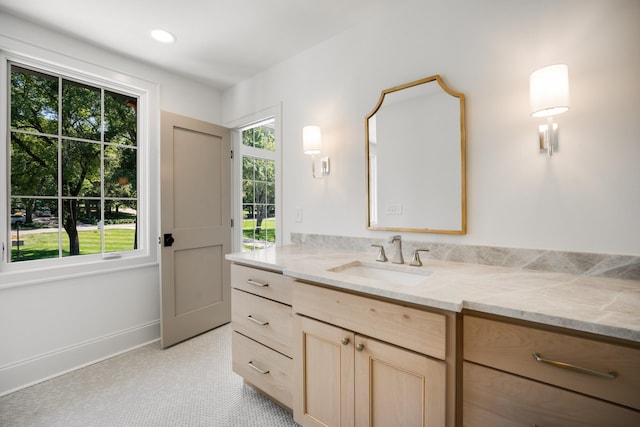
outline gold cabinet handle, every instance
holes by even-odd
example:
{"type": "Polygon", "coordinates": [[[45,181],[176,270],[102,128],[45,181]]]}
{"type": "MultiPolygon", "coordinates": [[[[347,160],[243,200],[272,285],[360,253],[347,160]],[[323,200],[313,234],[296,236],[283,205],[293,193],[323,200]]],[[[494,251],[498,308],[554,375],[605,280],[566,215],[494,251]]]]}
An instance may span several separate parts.
{"type": "Polygon", "coordinates": [[[355,347],[356,351],[361,352],[364,350],[364,345],[362,343],[358,343],[355,347]]]}
{"type": "Polygon", "coordinates": [[[250,367],[259,373],[263,375],[267,374],[271,371],[267,370],[266,371],[254,365],[252,361],[249,361],[248,364],[250,367]]]}
{"type": "Polygon", "coordinates": [[[248,315],[247,318],[251,321],[259,325],[264,326],[268,325],[270,323],[267,321],[263,321],[255,318],[251,315],[248,315]]]}
{"type": "Polygon", "coordinates": [[[341,339],[341,344],[346,345],[348,345],[350,341],[351,340],[347,337],[341,339]]]}
{"type": "Polygon", "coordinates": [[[268,285],[268,283],[264,283],[257,281],[256,281],[252,279],[248,279],[247,282],[248,284],[259,287],[267,287],[268,285]]]}
{"type": "Polygon", "coordinates": [[[563,369],[588,375],[595,376],[608,379],[616,379],[618,376],[618,372],[611,370],[604,372],[583,367],[578,366],[564,362],[556,361],[544,358],[538,353],[534,352],[532,355],[536,361],[542,363],[546,364],[563,369]]]}

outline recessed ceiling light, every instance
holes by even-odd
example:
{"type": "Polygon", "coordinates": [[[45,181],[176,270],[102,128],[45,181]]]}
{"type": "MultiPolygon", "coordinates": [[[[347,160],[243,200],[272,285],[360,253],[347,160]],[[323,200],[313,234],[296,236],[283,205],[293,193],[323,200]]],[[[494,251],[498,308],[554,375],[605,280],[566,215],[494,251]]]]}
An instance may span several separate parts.
{"type": "Polygon", "coordinates": [[[151,36],[156,40],[163,43],[174,43],[176,39],[174,35],[167,31],[160,29],[156,29],[151,31],[151,36]]]}

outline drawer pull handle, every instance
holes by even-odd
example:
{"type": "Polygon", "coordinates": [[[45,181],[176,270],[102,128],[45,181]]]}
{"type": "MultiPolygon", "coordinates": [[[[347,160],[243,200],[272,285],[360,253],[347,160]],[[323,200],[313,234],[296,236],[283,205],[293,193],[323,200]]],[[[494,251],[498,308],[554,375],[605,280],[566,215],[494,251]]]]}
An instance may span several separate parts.
{"type": "Polygon", "coordinates": [[[266,371],[254,365],[252,361],[249,361],[248,364],[250,367],[259,373],[263,375],[267,374],[271,371],[267,370],[266,371]]]}
{"type": "Polygon", "coordinates": [[[256,281],[252,279],[248,279],[247,282],[248,284],[259,287],[265,287],[269,286],[268,283],[264,283],[256,281]]]}
{"type": "Polygon", "coordinates": [[[251,321],[259,325],[264,326],[269,325],[269,322],[267,321],[263,321],[255,318],[251,315],[248,315],[247,318],[251,321]]]}
{"type": "Polygon", "coordinates": [[[615,379],[618,377],[618,373],[616,371],[610,370],[608,372],[604,372],[574,365],[567,363],[543,358],[539,353],[535,352],[532,355],[536,361],[556,367],[576,372],[608,379],[615,379]]]}

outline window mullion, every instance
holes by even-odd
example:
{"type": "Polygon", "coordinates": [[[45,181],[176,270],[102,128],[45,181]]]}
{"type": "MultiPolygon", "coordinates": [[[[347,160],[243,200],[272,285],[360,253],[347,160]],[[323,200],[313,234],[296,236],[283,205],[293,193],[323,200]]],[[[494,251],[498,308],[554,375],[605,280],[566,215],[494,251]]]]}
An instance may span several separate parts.
{"type": "Polygon", "coordinates": [[[62,219],[63,205],[62,198],[63,190],[62,186],[63,180],[62,176],[63,174],[62,169],[63,165],[62,148],[63,148],[62,135],[63,105],[63,80],[61,76],[58,76],[58,134],[57,138],[58,148],[57,153],[58,157],[57,162],[58,184],[57,197],[57,207],[58,229],[58,257],[63,258],[63,226],[62,219]]]}
{"type": "Polygon", "coordinates": [[[250,157],[266,159],[275,161],[277,157],[277,152],[260,148],[251,147],[243,145],[239,148],[241,149],[241,155],[244,155],[250,157]]]}
{"type": "Polygon", "coordinates": [[[105,152],[105,92],[104,88],[101,88],[101,103],[100,110],[101,108],[100,119],[100,142],[101,140],[100,149],[100,210],[101,208],[100,216],[101,220],[98,228],[100,232],[101,244],[101,253],[105,254],[105,208],[106,210],[105,201],[105,176],[104,172],[105,152]]]}

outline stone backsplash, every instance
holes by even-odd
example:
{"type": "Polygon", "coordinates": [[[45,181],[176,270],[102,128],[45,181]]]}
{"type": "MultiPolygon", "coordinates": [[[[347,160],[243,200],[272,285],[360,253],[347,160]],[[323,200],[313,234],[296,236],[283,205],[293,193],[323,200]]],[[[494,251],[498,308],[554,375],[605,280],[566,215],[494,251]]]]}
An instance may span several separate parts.
{"type": "MultiPolygon", "coordinates": [[[[421,259],[435,259],[447,261],[469,263],[572,274],[632,280],[640,280],[640,256],[631,256],[527,249],[508,248],[485,246],[463,245],[405,240],[403,239],[403,255],[408,261],[415,249],[428,249],[429,253],[421,253],[421,259]]],[[[371,248],[371,244],[383,244],[388,253],[393,249],[386,239],[295,233],[291,233],[291,243],[311,246],[359,251],[371,251],[375,256],[375,249],[371,248]]]]}

